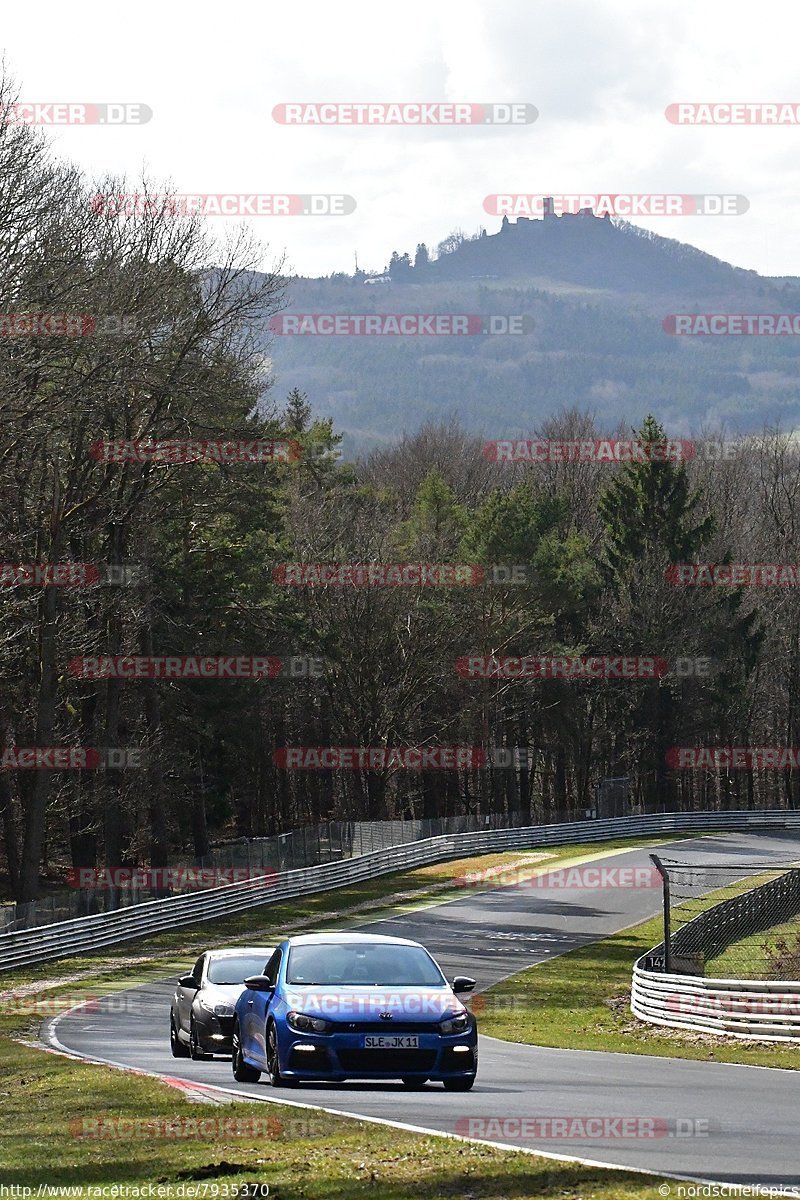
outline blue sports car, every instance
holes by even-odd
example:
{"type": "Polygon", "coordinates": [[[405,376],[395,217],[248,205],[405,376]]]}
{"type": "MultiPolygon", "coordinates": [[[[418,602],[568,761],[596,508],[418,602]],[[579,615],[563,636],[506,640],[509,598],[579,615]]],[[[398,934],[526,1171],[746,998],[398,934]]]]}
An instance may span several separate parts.
{"type": "Polygon", "coordinates": [[[451,986],[425,947],[413,941],[375,935],[337,932],[291,937],[278,946],[261,975],[249,977],[235,1007],[232,1060],[234,1077],[241,1082],[256,1082],[265,1071],[272,1086],[292,1086],[303,1080],[400,1079],[409,1088],[419,1088],[429,1080],[441,1081],[448,1091],[467,1091],[473,1086],[477,1068],[477,1028],[475,1019],[457,997],[473,989],[476,981],[456,976],[451,986]]]}

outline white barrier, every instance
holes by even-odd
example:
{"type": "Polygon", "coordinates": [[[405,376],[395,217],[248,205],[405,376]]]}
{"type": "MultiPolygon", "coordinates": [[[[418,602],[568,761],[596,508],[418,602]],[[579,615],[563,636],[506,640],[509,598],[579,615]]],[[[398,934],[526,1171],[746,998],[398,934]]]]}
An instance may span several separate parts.
{"type": "Polygon", "coordinates": [[[635,1016],[650,1024],[749,1039],[789,1042],[800,1041],[800,981],[729,980],[654,972],[641,968],[641,958],[634,967],[631,1001],[631,1009],[635,1016]]]}

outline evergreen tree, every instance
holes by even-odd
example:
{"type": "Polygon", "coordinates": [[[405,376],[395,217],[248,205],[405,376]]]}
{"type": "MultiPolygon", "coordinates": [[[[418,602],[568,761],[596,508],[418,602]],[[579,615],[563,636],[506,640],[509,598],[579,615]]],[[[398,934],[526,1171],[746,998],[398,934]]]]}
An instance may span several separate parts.
{"type": "MultiPolygon", "coordinates": [[[[715,529],[712,515],[700,516],[697,511],[702,499],[701,493],[691,488],[686,466],[649,457],[644,460],[627,463],[618,476],[599,497],[598,510],[605,534],[604,566],[613,578],[623,577],[632,563],[648,558],[663,559],[670,563],[685,562],[700,551],[710,540],[715,529]]],[[[667,438],[664,430],[652,415],[648,415],[636,437],[640,443],[665,445],[667,438]]]]}
{"type": "Polygon", "coordinates": [[[293,434],[300,434],[307,431],[311,419],[312,409],[307,399],[307,395],[295,387],[288,395],[283,415],[283,419],[287,432],[293,434]]]}
{"type": "MultiPolygon", "coordinates": [[[[646,456],[644,460],[626,464],[597,500],[604,536],[600,563],[609,588],[593,621],[592,636],[597,653],[648,656],[669,664],[666,676],[604,693],[604,725],[616,735],[606,743],[623,749],[610,751],[603,768],[611,774],[638,772],[646,803],[663,808],[676,805],[683,780],[669,768],[669,749],[688,744],[736,744],[737,714],[756,661],[762,637],[755,614],[742,611],[742,594],[718,589],[676,587],[669,570],[673,565],[690,562],[708,550],[716,525],[712,512],[703,515],[704,493],[692,487],[686,466],[646,456]],[[676,673],[675,664],[708,660],[709,674],[692,670],[686,675],[676,673]]],[[[637,437],[644,444],[667,443],[665,431],[651,415],[647,417],[637,437]]]]}

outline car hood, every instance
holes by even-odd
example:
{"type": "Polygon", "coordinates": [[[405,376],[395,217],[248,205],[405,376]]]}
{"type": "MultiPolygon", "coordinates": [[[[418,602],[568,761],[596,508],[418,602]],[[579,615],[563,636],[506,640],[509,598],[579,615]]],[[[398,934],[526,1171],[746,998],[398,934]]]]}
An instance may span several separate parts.
{"type": "Polygon", "coordinates": [[[285,985],[283,996],[289,1008],[311,1015],[342,1022],[356,1020],[379,1021],[385,1019],[388,1029],[394,1019],[408,1023],[430,1023],[466,1010],[449,988],[401,987],[346,987],[285,985]],[[382,1013],[391,1013],[391,1018],[382,1018],[382,1013]]]}
{"type": "Polygon", "coordinates": [[[239,997],[245,989],[243,984],[206,984],[198,994],[204,1000],[210,1005],[223,1004],[234,1006],[239,997]]]}

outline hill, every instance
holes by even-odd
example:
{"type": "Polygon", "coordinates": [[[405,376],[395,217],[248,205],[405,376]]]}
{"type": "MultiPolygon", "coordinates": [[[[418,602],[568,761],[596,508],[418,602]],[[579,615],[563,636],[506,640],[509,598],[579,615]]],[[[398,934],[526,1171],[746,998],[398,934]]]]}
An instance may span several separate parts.
{"type": "Polygon", "coordinates": [[[413,267],[408,257],[394,254],[390,282],[371,285],[362,274],[290,281],[287,314],[448,314],[525,316],[528,333],[500,335],[345,336],[275,334],[268,346],[280,394],[301,387],[319,414],[329,416],[345,434],[345,452],[368,448],[417,429],[422,423],[456,414],[466,428],[489,437],[527,436],[543,418],[564,407],[590,408],[608,427],[651,411],[676,435],[693,433],[701,426],[724,426],[746,432],[771,424],[800,426],[797,374],[800,337],[675,337],[661,325],[670,313],[800,312],[800,280],[768,278],[736,267],[692,247],[615,220],[580,214],[503,222],[497,233],[449,239],[448,252],[413,267]]]}

